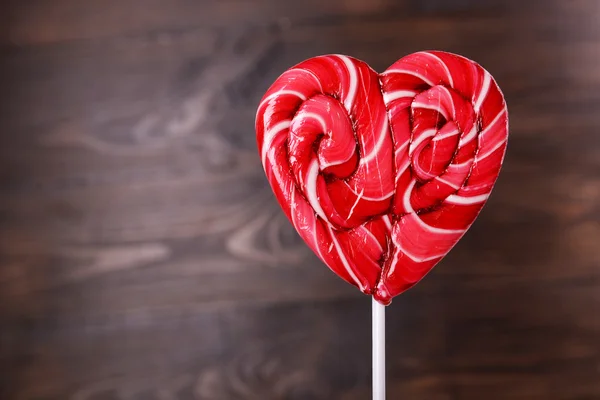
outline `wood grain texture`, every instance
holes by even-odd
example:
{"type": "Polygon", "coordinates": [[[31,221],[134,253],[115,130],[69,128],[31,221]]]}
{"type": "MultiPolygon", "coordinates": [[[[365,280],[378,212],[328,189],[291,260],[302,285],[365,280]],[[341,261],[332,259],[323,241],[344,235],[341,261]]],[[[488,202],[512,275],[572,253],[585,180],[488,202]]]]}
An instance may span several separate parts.
{"type": "Polygon", "coordinates": [[[256,151],[253,127],[256,104],[269,85],[282,71],[305,58],[331,52],[351,54],[382,70],[404,54],[423,49],[444,49],[475,59],[495,76],[509,104],[511,135],[504,169],[489,203],[466,237],[418,287],[397,298],[388,309],[389,398],[394,399],[508,399],[579,400],[600,398],[600,72],[600,5],[595,0],[521,2],[460,0],[393,1],[169,0],[17,0],[3,3],[0,21],[0,254],[0,399],[51,399],[195,399],[218,400],[241,399],[367,399],[370,394],[370,300],[329,272],[298,238],[271,195],[256,151]]]}

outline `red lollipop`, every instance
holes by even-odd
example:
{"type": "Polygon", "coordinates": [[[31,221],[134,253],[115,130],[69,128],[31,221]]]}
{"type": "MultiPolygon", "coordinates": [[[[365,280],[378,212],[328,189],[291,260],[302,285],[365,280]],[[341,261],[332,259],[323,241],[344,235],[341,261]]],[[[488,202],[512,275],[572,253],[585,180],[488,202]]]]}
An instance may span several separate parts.
{"type": "Polygon", "coordinates": [[[505,101],[496,83],[489,73],[476,63],[460,56],[444,52],[433,51],[415,53],[402,58],[380,75],[362,61],[343,55],[320,56],[307,60],[284,72],[268,90],[258,108],[256,123],[257,142],[265,172],[280,205],[302,238],[323,262],[339,276],[383,304],[389,304],[392,298],[416,284],[450,251],[474,221],[488,198],[501,168],[508,136],[508,117],[505,101]]]}

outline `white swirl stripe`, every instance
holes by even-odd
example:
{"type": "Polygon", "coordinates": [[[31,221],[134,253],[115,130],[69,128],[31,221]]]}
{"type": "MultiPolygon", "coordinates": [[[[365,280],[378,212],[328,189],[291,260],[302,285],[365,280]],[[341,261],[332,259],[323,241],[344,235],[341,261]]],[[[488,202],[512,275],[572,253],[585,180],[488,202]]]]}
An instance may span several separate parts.
{"type": "MultiPolygon", "coordinates": [[[[385,194],[379,197],[372,197],[364,196],[360,197],[364,200],[373,201],[382,201],[387,199],[393,196],[394,192],[392,191],[390,192],[385,194]]],[[[358,196],[359,194],[346,182],[342,183],[355,195],[358,196]]]]}
{"type": "Polygon", "coordinates": [[[296,71],[303,73],[309,74],[316,82],[319,86],[320,91],[322,94],[323,90],[320,80],[312,71],[305,69],[299,68],[301,69],[292,69],[285,72],[289,72],[296,71]]]}
{"type": "Polygon", "coordinates": [[[410,164],[410,160],[408,158],[398,167],[395,179],[395,183],[397,183],[400,178],[405,171],[409,168],[410,164]]]}
{"type": "Polygon", "coordinates": [[[451,195],[446,198],[446,202],[459,205],[472,205],[484,202],[489,198],[489,193],[481,195],[469,197],[465,197],[457,195],[451,195]]]}
{"type": "Polygon", "coordinates": [[[388,230],[391,231],[392,229],[392,227],[390,219],[388,215],[386,215],[382,217],[382,219],[384,222],[388,230]]]}
{"type": "Polygon", "coordinates": [[[437,105],[433,104],[425,103],[416,101],[412,103],[412,108],[420,108],[432,110],[437,112],[443,116],[446,120],[449,120],[449,117],[446,112],[443,108],[439,102],[437,105]]]}
{"type": "Polygon", "coordinates": [[[334,232],[330,226],[328,226],[332,241],[334,245],[340,259],[346,271],[360,289],[363,290],[365,289],[363,284],[356,275],[351,267],[348,262],[342,248],[337,239],[334,232]]]}
{"type": "Polygon", "coordinates": [[[441,258],[445,255],[445,252],[440,254],[435,254],[431,256],[427,257],[420,257],[416,256],[408,251],[403,247],[401,243],[397,243],[395,242],[396,245],[401,252],[416,263],[421,263],[434,260],[441,258]]]}
{"type": "Polygon", "coordinates": [[[474,122],[472,129],[459,141],[459,147],[462,147],[469,142],[474,139],[477,135],[477,126],[474,122]]]}
{"type": "Polygon", "coordinates": [[[435,86],[435,84],[427,78],[421,74],[415,71],[407,69],[399,68],[393,68],[395,69],[390,69],[386,70],[383,74],[385,75],[394,74],[392,73],[404,74],[414,76],[421,80],[431,87],[435,86]]]}
{"type": "Polygon", "coordinates": [[[482,104],[486,97],[490,87],[491,80],[491,76],[486,70],[484,73],[484,79],[482,85],[481,91],[480,91],[476,101],[473,108],[476,113],[479,113],[482,104]]]}
{"type": "Polygon", "coordinates": [[[460,134],[460,130],[456,129],[449,132],[443,134],[437,135],[431,140],[433,141],[438,141],[460,134]]]}
{"type": "Polygon", "coordinates": [[[352,216],[356,207],[360,201],[364,193],[364,187],[363,189],[359,195],[358,194],[357,198],[350,211],[347,218],[349,220],[352,216]]]}
{"type": "Polygon", "coordinates": [[[409,156],[412,156],[413,153],[420,144],[427,139],[431,137],[434,137],[436,133],[436,129],[430,129],[421,133],[418,139],[410,143],[409,152],[409,156]]]}
{"type": "Polygon", "coordinates": [[[305,118],[311,118],[317,121],[320,125],[322,132],[322,133],[326,134],[329,132],[326,132],[326,124],[323,118],[319,115],[315,113],[307,112],[305,113],[304,114],[305,118]]]}
{"type": "Polygon", "coordinates": [[[447,76],[448,83],[452,88],[454,85],[452,75],[448,67],[437,55],[427,52],[422,52],[419,54],[423,54],[435,60],[443,67],[445,71],[447,76]]]}
{"type": "Polygon", "coordinates": [[[319,168],[318,163],[316,159],[314,159],[309,167],[308,176],[306,180],[306,195],[309,202],[315,211],[323,220],[328,222],[328,219],[323,209],[322,208],[318,198],[316,186],[319,172],[319,168]]]}
{"type": "Polygon", "coordinates": [[[264,135],[263,141],[263,145],[261,151],[261,156],[262,162],[264,167],[266,167],[266,162],[267,154],[270,148],[271,148],[271,144],[274,138],[277,134],[283,130],[288,129],[291,123],[291,120],[284,120],[279,122],[266,131],[264,135]]]}
{"type": "Polygon", "coordinates": [[[403,205],[405,209],[406,212],[414,212],[410,199],[411,194],[416,183],[416,179],[413,179],[410,184],[406,188],[402,198],[403,198],[403,205]]]}
{"type": "Polygon", "coordinates": [[[505,116],[506,114],[506,109],[502,109],[496,116],[481,132],[480,135],[482,137],[486,137],[486,136],[499,121],[501,117],[505,116]]]}
{"type": "Polygon", "coordinates": [[[263,106],[263,105],[272,99],[283,95],[292,95],[297,97],[302,101],[306,101],[306,96],[300,92],[289,90],[283,89],[281,90],[273,93],[268,96],[262,101],[261,102],[259,106],[259,111],[263,106]]]}
{"type": "Polygon", "coordinates": [[[376,242],[379,251],[382,252],[383,252],[384,249],[381,246],[381,245],[373,233],[369,230],[363,225],[361,227],[361,231],[367,236],[368,236],[372,239],[375,244],[376,242]]]}
{"type": "Polygon", "coordinates": [[[395,100],[402,98],[410,98],[415,97],[417,93],[415,91],[407,90],[399,90],[397,91],[383,94],[383,99],[386,104],[390,103],[395,100]]]}
{"type": "Polygon", "coordinates": [[[460,186],[452,183],[438,176],[435,179],[442,183],[443,183],[449,186],[455,190],[459,190],[460,188],[460,186]]]}
{"type": "Polygon", "coordinates": [[[356,94],[358,83],[357,71],[355,66],[350,59],[346,56],[342,55],[338,55],[345,65],[348,71],[350,80],[349,85],[348,94],[344,100],[344,105],[346,109],[350,114],[354,101],[356,94]]]}
{"type": "Polygon", "coordinates": [[[506,143],[506,139],[502,141],[498,142],[495,146],[480,156],[478,155],[476,159],[478,162],[483,160],[488,157],[501,147],[503,145],[506,143]]]}
{"type": "Polygon", "coordinates": [[[366,155],[362,158],[360,162],[362,165],[366,164],[372,160],[378,154],[382,147],[388,134],[388,122],[386,118],[383,124],[382,129],[379,135],[378,140],[375,146],[368,155],[366,155]]]}

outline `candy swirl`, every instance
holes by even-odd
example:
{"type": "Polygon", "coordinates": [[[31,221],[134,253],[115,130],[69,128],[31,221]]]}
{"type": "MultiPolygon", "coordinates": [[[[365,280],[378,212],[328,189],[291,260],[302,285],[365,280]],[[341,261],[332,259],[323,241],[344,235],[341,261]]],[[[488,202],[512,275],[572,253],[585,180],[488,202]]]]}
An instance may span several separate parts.
{"type": "Polygon", "coordinates": [[[363,62],[346,56],[336,55],[318,57],[305,61],[282,74],[266,93],[258,108],[256,126],[258,146],[267,177],[282,208],[301,236],[316,254],[338,275],[384,304],[419,281],[456,243],[473,222],[489,195],[500,169],[506,146],[507,132],[507,110],[501,93],[489,73],[473,62],[462,57],[442,52],[421,52],[404,57],[380,75],[363,62]]]}

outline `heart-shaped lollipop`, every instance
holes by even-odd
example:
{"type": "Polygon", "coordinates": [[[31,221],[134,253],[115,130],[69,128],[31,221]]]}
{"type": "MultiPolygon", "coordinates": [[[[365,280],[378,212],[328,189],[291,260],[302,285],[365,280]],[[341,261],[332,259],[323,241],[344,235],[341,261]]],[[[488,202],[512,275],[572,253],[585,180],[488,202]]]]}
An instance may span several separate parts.
{"type": "Polygon", "coordinates": [[[416,52],[403,58],[379,75],[363,62],[344,55],[319,56],[305,61],[283,73],[267,91],[258,108],[256,122],[258,148],[267,177],[282,208],[302,238],[325,264],[338,275],[383,304],[389,304],[392,298],[416,284],[448,253],[471,225],[486,202],[499,173],[505,152],[508,132],[508,117],[505,101],[494,79],[479,65],[463,57],[445,52],[416,52]]]}

